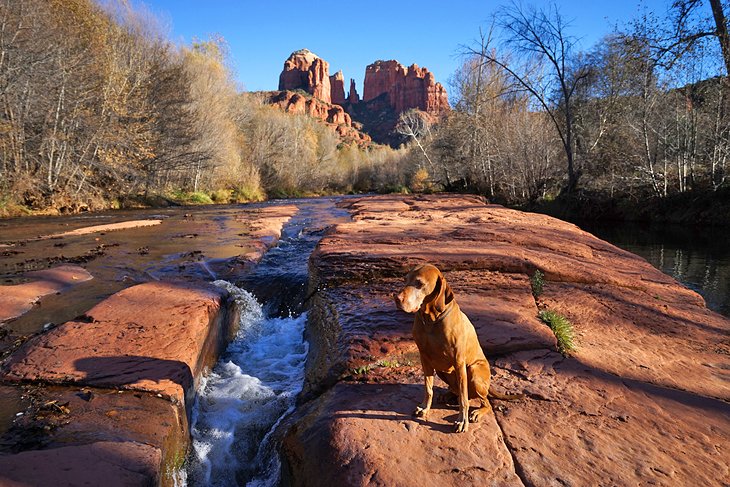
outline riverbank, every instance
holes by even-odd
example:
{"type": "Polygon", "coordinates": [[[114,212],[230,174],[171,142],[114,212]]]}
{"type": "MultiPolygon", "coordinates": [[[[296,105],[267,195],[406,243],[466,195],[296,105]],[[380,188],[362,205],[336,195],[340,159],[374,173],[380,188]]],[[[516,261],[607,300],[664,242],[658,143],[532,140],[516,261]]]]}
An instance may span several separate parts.
{"type": "Polygon", "coordinates": [[[572,195],[562,195],[552,200],[541,200],[532,204],[515,207],[520,210],[546,214],[567,221],[627,221],[661,223],[672,223],[693,225],[730,226],[730,188],[724,188],[714,192],[690,192],[671,195],[665,198],[634,199],[629,197],[613,198],[607,195],[585,191],[579,191],[572,195]]]}
{"type": "Polygon", "coordinates": [[[9,195],[0,196],[0,219],[35,216],[75,215],[73,214],[100,212],[112,210],[164,208],[183,206],[194,206],[219,204],[239,204],[266,201],[266,195],[259,190],[240,190],[218,189],[219,190],[190,192],[180,191],[175,191],[163,194],[135,195],[128,195],[110,199],[99,198],[92,201],[61,202],[41,207],[31,207],[16,201],[9,195]]]}

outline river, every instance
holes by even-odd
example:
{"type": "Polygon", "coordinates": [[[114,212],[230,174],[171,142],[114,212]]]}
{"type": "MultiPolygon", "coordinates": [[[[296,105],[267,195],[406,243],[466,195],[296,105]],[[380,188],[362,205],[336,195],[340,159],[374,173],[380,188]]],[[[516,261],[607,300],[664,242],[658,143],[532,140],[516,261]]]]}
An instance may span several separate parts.
{"type": "Polygon", "coordinates": [[[730,316],[730,228],[708,227],[696,227],[672,224],[652,224],[629,222],[579,222],[579,226],[600,238],[644,258],[654,266],[703,296],[709,308],[726,316],[730,316]]]}

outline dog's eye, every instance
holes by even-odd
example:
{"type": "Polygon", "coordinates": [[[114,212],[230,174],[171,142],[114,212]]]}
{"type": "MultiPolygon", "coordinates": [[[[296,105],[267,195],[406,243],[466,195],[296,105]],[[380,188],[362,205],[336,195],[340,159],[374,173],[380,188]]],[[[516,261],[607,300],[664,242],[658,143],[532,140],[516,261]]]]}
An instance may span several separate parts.
{"type": "Polygon", "coordinates": [[[424,284],[424,282],[419,280],[416,280],[415,285],[415,287],[420,289],[424,284]]]}

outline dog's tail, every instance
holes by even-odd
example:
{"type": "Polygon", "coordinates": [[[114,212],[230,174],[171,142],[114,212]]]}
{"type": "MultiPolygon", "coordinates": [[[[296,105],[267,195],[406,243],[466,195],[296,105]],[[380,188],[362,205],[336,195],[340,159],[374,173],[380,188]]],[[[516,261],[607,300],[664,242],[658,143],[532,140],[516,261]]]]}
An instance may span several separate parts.
{"type": "Polygon", "coordinates": [[[489,396],[497,399],[504,400],[516,400],[524,398],[526,396],[523,394],[502,394],[498,392],[490,385],[489,392],[489,396]]]}

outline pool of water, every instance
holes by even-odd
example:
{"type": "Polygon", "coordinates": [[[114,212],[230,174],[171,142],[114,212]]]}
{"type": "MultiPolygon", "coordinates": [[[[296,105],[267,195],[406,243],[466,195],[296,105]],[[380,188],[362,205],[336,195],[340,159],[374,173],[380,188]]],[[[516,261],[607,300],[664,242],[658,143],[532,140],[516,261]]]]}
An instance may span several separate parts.
{"type": "Polygon", "coordinates": [[[602,239],[642,257],[657,268],[703,296],[709,308],[730,317],[730,228],[703,227],[663,224],[651,224],[628,222],[578,223],[578,225],[602,239]]]}

